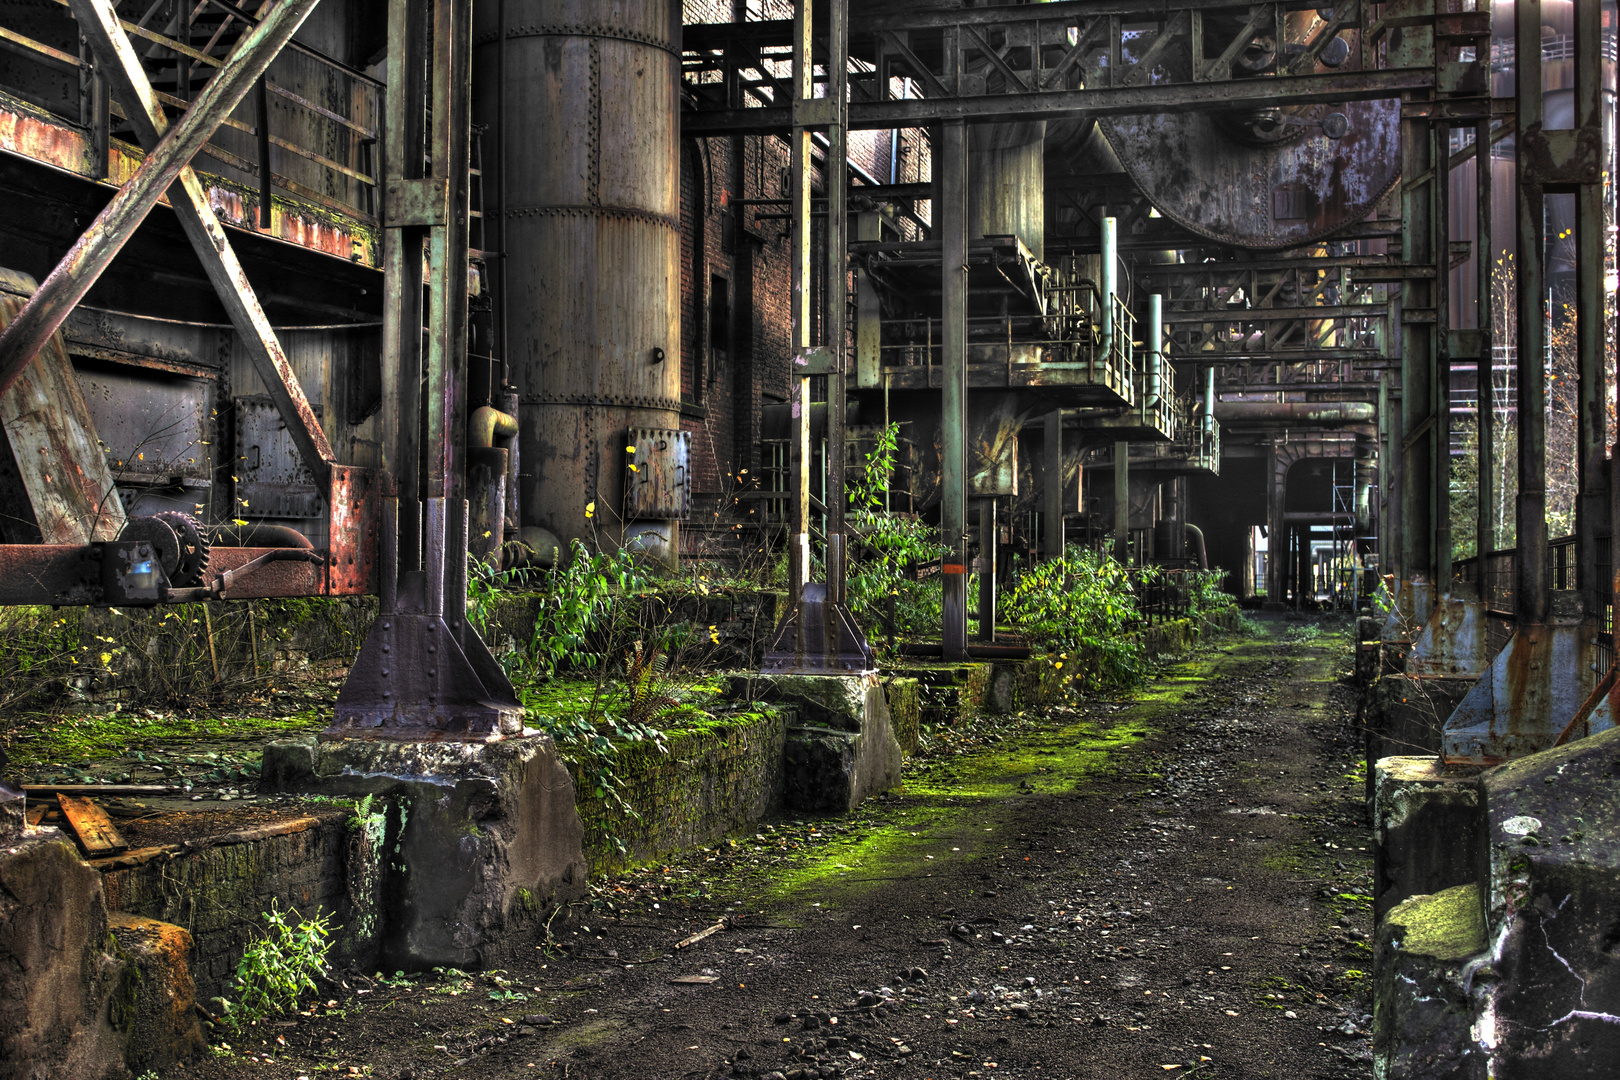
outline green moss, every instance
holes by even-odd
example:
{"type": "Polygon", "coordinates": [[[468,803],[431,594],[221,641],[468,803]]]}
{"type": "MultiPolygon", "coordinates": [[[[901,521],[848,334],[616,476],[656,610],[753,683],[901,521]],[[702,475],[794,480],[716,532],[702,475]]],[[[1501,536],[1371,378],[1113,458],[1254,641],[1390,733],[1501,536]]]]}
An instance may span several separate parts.
{"type": "Polygon", "coordinates": [[[1435,894],[1415,896],[1401,903],[1387,915],[1389,926],[1402,928],[1401,947],[1405,952],[1433,957],[1445,961],[1460,961],[1482,952],[1486,946],[1486,933],[1479,887],[1477,883],[1450,888],[1435,894]]]}
{"type": "Polygon", "coordinates": [[[256,717],[166,716],[155,719],[119,714],[51,717],[26,728],[14,731],[8,751],[15,767],[24,771],[53,763],[64,764],[111,757],[122,757],[160,743],[192,744],[214,740],[256,740],[324,727],[329,719],[311,709],[287,718],[256,717]]]}

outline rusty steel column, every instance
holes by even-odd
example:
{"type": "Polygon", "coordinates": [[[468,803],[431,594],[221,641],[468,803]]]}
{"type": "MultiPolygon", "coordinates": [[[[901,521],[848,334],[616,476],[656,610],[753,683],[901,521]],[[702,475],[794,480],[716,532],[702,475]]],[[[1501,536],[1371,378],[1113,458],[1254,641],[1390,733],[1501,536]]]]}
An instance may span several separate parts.
{"type": "MultiPolygon", "coordinates": [[[[1613,532],[1608,513],[1608,484],[1605,480],[1606,396],[1604,361],[1605,335],[1605,242],[1604,183],[1581,182],[1576,193],[1577,233],[1578,475],[1577,526],[1579,562],[1578,583],[1587,615],[1597,616],[1599,589],[1597,581],[1599,535],[1613,532]]],[[[1603,99],[1603,59],[1598,45],[1603,42],[1602,11],[1596,2],[1575,5],[1576,79],[1575,128],[1595,136],[1588,143],[1599,149],[1611,140],[1605,138],[1603,99]]]]}
{"type": "MultiPolygon", "coordinates": [[[[1408,324],[1408,319],[1434,309],[1433,288],[1427,280],[1409,277],[1402,282],[1400,299],[1401,397],[1402,488],[1400,498],[1401,577],[1403,586],[1410,584],[1415,591],[1431,587],[1434,580],[1433,487],[1437,418],[1434,413],[1435,353],[1432,333],[1423,323],[1408,324]]],[[[1426,119],[1412,119],[1401,123],[1402,176],[1419,177],[1430,173],[1429,181],[1402,188],[1402,262],[1409,266],[1444,267],[1444,260],[1435,247],[1433,180],[1434,129],[1426,119]]]]}
{"type": "Polygon", "coordinates": [[[943,374],[941,539],[946,551],[942,561],[943,653],[946,660],[966,659],[967,526],[966,513],[967,266],[968,136],[966,125],[959,120],[945,123],[935,161],[941,191],[937,214],[942,252],[942,358],[943,374]]]}
{"type": "Polygon", "coordinates": [[[1548,611],[1547,569],[1548,533],[1545,515],[1547,299],[1545,293],[1545,241],[1543,180],[1532,151],[1543,124],[1541,0],[1518,0],[1515,10],[1516,59],[1517,175],[1516,221],[1517,239],[1517,345],[1518,493],[1516,503],[1515,609],[1520,626],[1544,624],[1548,611]]]}
{"type": "Polygon", "coordinates": [[[1477,448],[1476,489],[1478,502],[1476,549],[1483,569],[1483,558],[1497,543],[1494,513],[1495,494],[1494,309],[1493,273],[1495,249],[1492,215],[1491,124],[1487,117],[1478,123],[1475,130],[1476,150],[1475,154],[1477,215],[1475,247],[1478,267],[1476,281],[1477,324],[1480,350],[1476,365],[1477,399],[1477,448]]]}
{"type": "Polygon", "coordinates": [[[1061,410],[1055,409],[1046,414],[1044,421],[1044,531],[1042,544],[1044,556],[1048,559],[1063,559],[1065,546],[1064,527],[1064,498],[1065,473],[1063,457],[1063,419],[1061,410]]]}
{"type": "Polygon", "coordinates": [[[681,422],[679,115],[681,7],[670,0],[507,0],[503,5],[479,4],[477,74],[485,107],[501,101],[511,142],[496,148],[503,176],[486,178],[486,204],[504,208],[503,298],[507,311],[507,359],[520,396],[521,524],[547,527],[561,539],[634,544],[672,562],[680,548],[677,517],[631,518],[626,502],[627,434],[632,429],[678,432],[681,422]]]}
{"type": "Polygon", "coordinates": [[[1429,286],[1434,322],[1427,334],[1434,359],[1432,414],[1434,418],[1432,441],[1433,552],[1436,596],[1450,594],[1453,562],[1450,486],[1451,448],[1450,250],[1450,127],[1442,122],[1432,127],[1431,140],[1434,178],[1430,185],[1435,277],[1429,286]]]}
{"type": "Polygon", "coordinates": [[[1115,559],[1122,565],[1129,564],[1129,531],[1130,509],[1129,476],[1129,442],[1116,441],[1114,445],[1115,559]]]}

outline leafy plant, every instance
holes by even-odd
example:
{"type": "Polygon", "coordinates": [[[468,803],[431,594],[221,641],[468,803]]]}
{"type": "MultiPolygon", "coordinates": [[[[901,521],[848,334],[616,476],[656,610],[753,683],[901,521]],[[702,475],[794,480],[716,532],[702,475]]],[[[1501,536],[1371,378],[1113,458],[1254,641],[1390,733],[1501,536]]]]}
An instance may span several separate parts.
{"type": "Polygon", "coordinates": [[[1003,596],[1003,610],[1024,636],[1035,644],[1060,655],[1060,665],[1072,653],[1091,664],[1074,663],[1080,671],[1093,667],[1102,683],[1125,686],[1138,682],[1146,672],[1143,648],[1132,632],[1140,616],[1128,569],[1106,555],[1080,550],[1062,558],[1042,562],[1020,573],[1003,596]]]}
{"type": "Polygon", "coordinates": [[[847,485],[853,542],[846,580],[849,604],[866,626],[891,625],[895,634],[902,637],[929,632],[941,622],[940,591],[937,583],[917,581],[915,568],[940,558],[946,550],[937,537],[936,530],[913,515],[886,510],[899,446],[899,425],[892,424],[880,429],[871,449],[865,455],[865,469],[847,485]]]}
{"type": "Polygon", "coordinates": [[[226,1019],[238,1029],[250,1022],[296,1009],[301,995],[317,990],[314,978],[324,973],[331,931],[325,912],[313,919],[301,919],[294,908],[283,912],[272,902],[271,910],[262,915],[267,927],[262,936],[250,945],[239,962],[234,985],[238,998],[227,1010],[226,1019]]]}
{"type": "Polygon", "coordinates": [[[525,654],[539,675],[552,676],[567,670],[599,669],[613,649],[615,634],[635,621],[627,600],[651,586],[651,576],[633,554],[623,549],[591,553],[577,537],[571,544],[569,558],[547,572],[542,581],[542,609],[525,654]]]}

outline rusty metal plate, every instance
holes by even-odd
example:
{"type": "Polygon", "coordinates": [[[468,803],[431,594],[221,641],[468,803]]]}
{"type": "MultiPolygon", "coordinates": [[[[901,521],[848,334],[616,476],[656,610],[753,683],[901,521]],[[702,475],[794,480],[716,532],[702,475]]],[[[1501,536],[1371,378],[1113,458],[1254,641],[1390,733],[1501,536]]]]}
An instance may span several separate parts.
{"type": "MultiPolygon", "coordinates": [[[[325,516],[323,495],[309,471],[275,403],[267,396],[254,395],[237,398],[235,404],[237,450],[239,459],[236,465],[235,504],[236,515],[245,518],[291,518],[314,519],[325,516]]],[[[318,417],[323,409],[317,404],[313,406],[318,417]]]]}
{"type": "Polygon", "coordinates": [[[690,463],[690,432],[658,429],[630,429],[625,450],[625,520],[684,520],[689,516],[691,502],[690,463]]]}
{"type": "MultiPolygon", "coordinates": [[[[1123,166],[1159,213],[1193,232],[1221,242],[1252,249],[1290,248],[1318,240],[1366,218],[1399,178],[1399,100],[1384,100],[1321,105],[1289,105],[1263,111],[1148,114],[1100,119],[1100,125],[1123,166]],[[1325,130],[1342,128],[1342,137],[1330,138],[1325,130]]],[[[1162,62],[1148,77],[1152,83],[1190,80],[1190,58],[1185,50],[1166,50],[1162,62]]],[[[1359,51],[1351,34],[1344,33],[1352,60],[1339,70],[1350,70],[1359,51]]],[[[1127,34],[1126,51],[1145,52],[1152,40],[1133,42],[1127,34]]],[[[1093,68],[1087,79],[1102,80],[1107,73],[1093,68]]]]}
{"type": "Polygon", "coordinates": [[[327,561],[327,592],[331,595],[358,595],[376,592],[381,495],[385,475],[382,470],[334,465],[331,470],[329,540],[329,557],[327,561]]]}

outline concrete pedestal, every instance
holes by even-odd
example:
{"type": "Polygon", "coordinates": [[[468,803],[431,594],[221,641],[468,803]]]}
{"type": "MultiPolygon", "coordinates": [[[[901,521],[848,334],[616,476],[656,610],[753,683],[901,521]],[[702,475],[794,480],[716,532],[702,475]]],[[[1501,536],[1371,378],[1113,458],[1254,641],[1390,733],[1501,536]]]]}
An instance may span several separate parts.
{"type": "Polygon", "coordinates": [[[1479,886],[1471,884],[1408,898],[1391,910],[1379,929],[1377,941],[1374,1033],[1375,1075],[1385,1080],[1484,1080],[1486,1076],[1486,1055],[1473,1036],[1473,1002],[1469,992],[1476,961],[1487,945],[1479,886]]]}
{"type": "Polygon", "coordinates": [[[261,790],[375,798],[368,828],[380,838],[383,904],[376,915],[381,960],[388,969],[419,970],[436,966],[472,967],[487,962],[500,951],[507,934],[556,905],[585,895],[587,871],[572,781],[549,736],[532,736],[490,743],[296,739],[271,744],[265,749],[261,790]]]}
{"type": "Polygon", "coordinates": [[[1413,896],[1430,894],[1478,880],[1483,824],[1478,768],[1447,768],[1434,756],[1391,756],[1377,761],[1374,767],[1374,918],[1381,920],[1390,909],[1413,896]]]}
{"type": "Polygon", "coordinates": [[[799,722],[789,728],[784,755],[784,803],[802,811],[846,813],[872,795],[895,787],[900,781],[902,752],[893,730],[885,694],[875,672],[861,675],[781,675],[756,677],[752,682],[751,692],[762,699],[793,705],[798,712],[799,722]]]}

